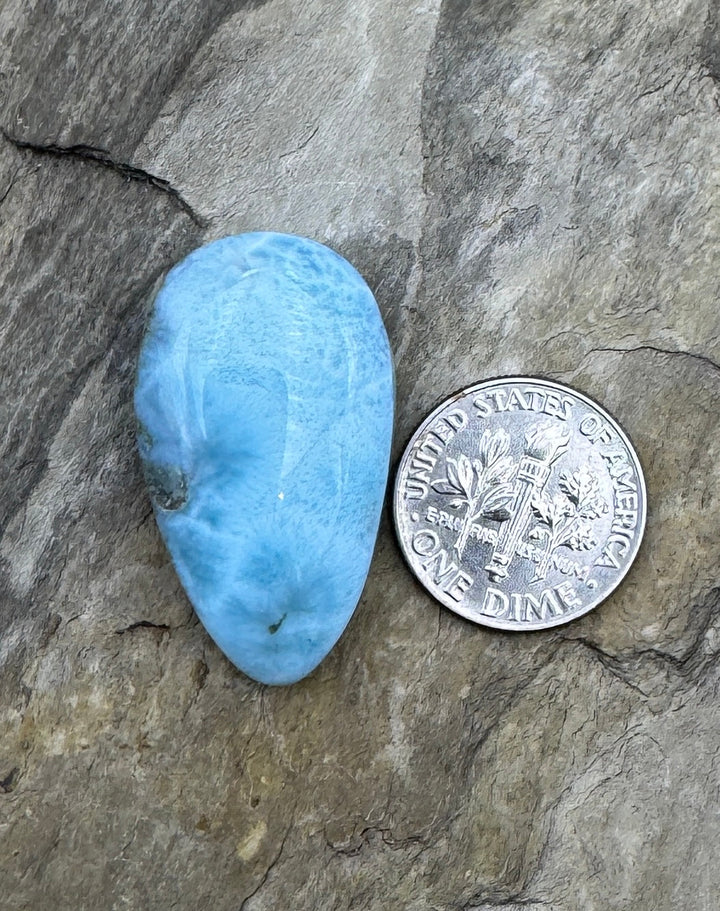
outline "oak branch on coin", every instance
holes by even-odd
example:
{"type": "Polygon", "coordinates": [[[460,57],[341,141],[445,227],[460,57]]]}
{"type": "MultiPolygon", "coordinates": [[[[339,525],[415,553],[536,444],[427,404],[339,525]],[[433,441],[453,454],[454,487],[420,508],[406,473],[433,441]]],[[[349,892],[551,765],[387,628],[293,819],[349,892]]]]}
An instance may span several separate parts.
{"type": "Polygon", "coordinates": [[[516,462],[509,456],[510,438],[503,429],[493,433],[486,429],[480,442],[478,457],[471,459],[461,452],[457,459],[447,458],[447,477],[432,482],[432,488],[437,492],[451,497],[447,504],[450,509],[466,508],[460,532],[454,544],[458,556],[462,557],[472,526],[481,519],[504,521],[510,518],[509,506],[513,498],[513,487],[511,480],[516,468],[516,462]]]}

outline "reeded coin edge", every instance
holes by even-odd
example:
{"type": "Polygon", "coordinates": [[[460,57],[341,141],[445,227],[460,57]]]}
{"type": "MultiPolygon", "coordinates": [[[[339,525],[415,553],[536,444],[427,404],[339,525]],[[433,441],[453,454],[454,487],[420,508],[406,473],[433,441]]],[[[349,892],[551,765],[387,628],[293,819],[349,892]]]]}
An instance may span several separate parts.
{"type": "Polygon", "coordinates": [[[566,624],[587,614],[609,599],[625,578],[634,564],[644,537],[647,517],[647,487],[640,459],[628,435],[617,420],[598,402],[590,396],[562,383],[543,377],[510,375],[496,377],[473,384],[460,390],[444,399],[420,424],[407,443],[398,464],[393,487],[393,523],[397,540],[404,559],[412,575],[427,594],[454,613],[480,626],[518,633],[535,633],[566,624]],[[629,559],[612,584],[597,598],[573,613],[553,620],[543,621],[541,625],[520,626],[508,622],[494,621],[489,617],[478,617],[478,612],[465,609],[456,602],[451,603],[441,593],[436,594],[429,589],[415,571],[400,530],[400,479],[409,455],[416,441],[430,423],[451,404],[473,394],[496,385],[507,383],[530,383],[556,390],[563,390],[581,400],[600,413],[616,431],[626,447],[635,467],[642,504],[635,542],[629,559]]]}

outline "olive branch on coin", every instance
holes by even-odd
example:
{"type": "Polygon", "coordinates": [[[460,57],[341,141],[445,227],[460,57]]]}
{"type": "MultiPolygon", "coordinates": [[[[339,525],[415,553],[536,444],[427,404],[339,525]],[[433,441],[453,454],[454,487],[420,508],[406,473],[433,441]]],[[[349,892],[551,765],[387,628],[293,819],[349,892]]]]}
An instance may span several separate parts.
{"type": "Polygon", "coordinates": [[[510,436],[501,429],[493,433],[486,429],[479,442],[478,457],[471,459],[461,452],[457,458],[446,458],[447,477],[433,481],[432,488],[438,493],[451,496],[447,507],[454,509],[465,507],[466,511],[454,547],[459,556],[463,554],[472,526],[480,519],[504,521],[510,517],[509,507],[513,497],[514,490],[512,481],[517,465],[510,455],[510,436]]]}
{"type": "Polygon", "coordinates": [[[585,465],[575,472],[561,472],[558,483],[559,491],[551,496],[543,490],[537,492],[531,502],[532,511],[539,523],[529,533],[529,538],[538,541],[544,541],[543,555],[536,568],[534,581],[546,578],[552,555],[558,548],[563,547],[578,551],[592,549],[597,543],[592,531],[592,522],[606,513],[609,508],[607,502],[600,496],[598,479],[585,465]]]}

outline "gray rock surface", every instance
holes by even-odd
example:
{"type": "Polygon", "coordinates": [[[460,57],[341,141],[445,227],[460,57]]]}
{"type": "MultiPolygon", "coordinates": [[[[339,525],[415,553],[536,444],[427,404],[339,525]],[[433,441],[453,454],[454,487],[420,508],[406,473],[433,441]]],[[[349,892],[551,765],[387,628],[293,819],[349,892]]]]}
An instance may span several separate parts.
{"type": "Polygon", "coordinates": [[[720,21],[714,0],[526,0],[341,3],[337,0],[168,0],[164,3],[7,0],[0,6],[0,377],[0,906],[4,909],[216,909],[220,911],[626,911],[717,911],[720,883],[718,658],[720,654],[719,510],[720,450],[720,21]],[[563,380],[600,400],[626,426],[645,466],[651,507],[645,542],[627,581],[601,608],[571,625],[541,634],[510,636],[473,627],[431,601],[405,570],[386,515],[365,595],[341,643],[313,676],[292,688],[264,689],[232,669],[196,621],[158,536],[134,452],[131,395],[135,358],[155,287],[167,269],[202,240],[259,227],[298,232],[329,243],[357,264],[377,293],[397,355],[397,455],[424,414],[450,391],[491,375],[522,372],[563,380]]]}

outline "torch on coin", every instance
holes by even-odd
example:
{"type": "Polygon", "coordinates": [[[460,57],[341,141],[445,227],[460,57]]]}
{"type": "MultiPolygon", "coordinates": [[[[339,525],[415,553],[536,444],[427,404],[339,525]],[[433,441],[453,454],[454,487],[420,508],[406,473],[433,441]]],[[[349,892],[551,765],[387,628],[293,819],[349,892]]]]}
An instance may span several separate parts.
{"type": "Polygon", "coordinates": [[[511,513],[511,518],[504,526],[489,564],[485,567],[492,581],[499,582],[508,576],[508,567],[515,555],[518,546],[530,521],[532,501],[536,492],[543,489],[549,478],[552,464],[567,450],[570,437],[570,429],[556,424],[544,423],[534,427],[525,433],[525,451],[517,469],[511,513]]]}

